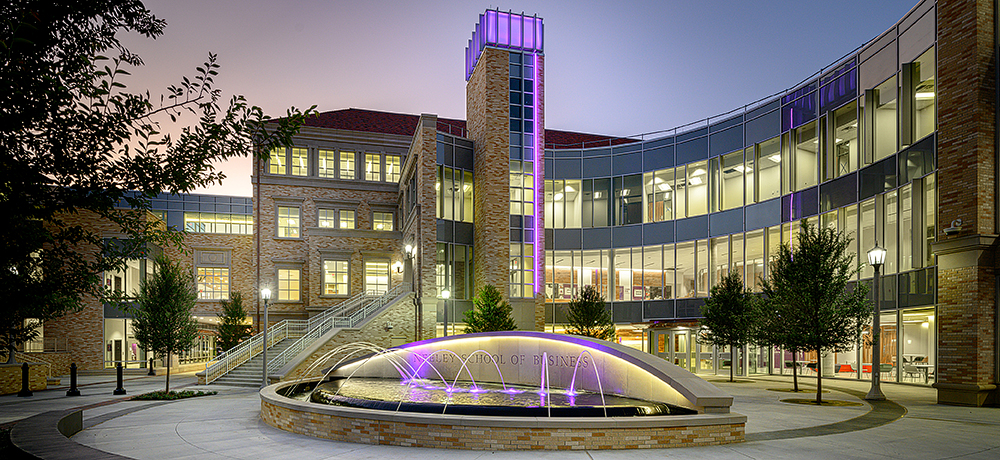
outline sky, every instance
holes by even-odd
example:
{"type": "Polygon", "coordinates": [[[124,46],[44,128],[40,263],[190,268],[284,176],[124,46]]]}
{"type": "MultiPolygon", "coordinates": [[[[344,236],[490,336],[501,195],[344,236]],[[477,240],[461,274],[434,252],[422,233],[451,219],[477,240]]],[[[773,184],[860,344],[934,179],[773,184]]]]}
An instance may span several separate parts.
{"type": "MultiPolygon", "coordinates": [[[[122,36],[127,47],[142,57],[146,65],[132,70],[129,91],[149,90],[155,96],[187,76],[213,52],[222,66],[215,83],[229,96],[239,93],[273,117],[283,115],[288,107],[306,108],[315,105],[319,111],[359,108],[409,114],[432,113],[445,118],[465,119],[464,51],[480,13],[492,8],[539,15],[545,23],[546,128],[618,136],[630,136],[673,128],[734,110],[792,87],[884,32],[916,5],[917,0],[766,1],[690,0],[631,1],[511,0],[502,3],[469,1],[305,0],[145,0],[146,7],[168,23],[164,35],[154,40],[132,35],[122,36]]],[[[218,165],[228,176],[223,184],[202,189],[198,193],[251,196],[251,160],[240,158],[218,165]]]]}

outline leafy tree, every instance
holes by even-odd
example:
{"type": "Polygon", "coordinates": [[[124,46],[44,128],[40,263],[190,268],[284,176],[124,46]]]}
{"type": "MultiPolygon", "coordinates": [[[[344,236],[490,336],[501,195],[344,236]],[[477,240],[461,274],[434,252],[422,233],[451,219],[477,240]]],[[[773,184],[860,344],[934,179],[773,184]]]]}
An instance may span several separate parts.
{"type": "Polygon", "coordinates": [[[771,322],[771,335],[785,347],[817,351],[817,386],[816,403],[822,403],[822,390],[823,352],[842,352],[851,348],[862,330],[872,318],[873,310],[867,298],[867,287],[860,283],[852,290],[847,289],[850,278],[861,270],[861,265],[854,262],[854,256],[847,251],[850,240],[841,233],[829,228],[815,228],[804,221],[798,236],[798,245],[794,251],[786,245],[781,245],[776,258],[771,261],[769,275],[762,286],[771,308],[779,319],[771,322]]]}
{"type": "Polygon", "coordinates": [[[464,332],[469,333],[516,330],[518,326],[512,316],[512,308],[507,301],[503,299],[499,290],[494,285],[484,285],[473,300],[475,309],[464,312],[466,325],[464,332]]]}
{"type": "Polygon", "coordinates": [[[125,260],[151,244],[178,244],[182,236],[149,217],[150,199],[160,193],[184,193],[222,180],[225,176],[212,163],[239,156],[266,158],[274,147],[291,144],[291,138],[312,111],[289,110],[285,118],[273,121],[241,96],[234,96],[223,105],[222,92],[213,83],[219,68],[213,53],[191,78],[185,77],[159,97],[145,89],[129,93],[125,84],[130,69],[143,64],[141,58],[123,46],[118,34],[129,32],[151,38],[161,36],[167,23],[154,15],[138,0],[9,0],[0,4],[0,240],[5,243],[0,255],[0,283],[7,291],[0,321],[0,346],[7,348],[30,339],[35,328],[25,327],[25,319],[49,320],[82,308],[82,298],[87,295],[105,299],[125,296],[101,289],[100,273],[124,268],[125,260]],[[112,232],[122,235],[114,244],[105,244],[101,234],[80,223],[102,219],[113,224],[112,232]],[[165,133],[185,113],[193,123],[173,138],[165,133]]]}
{"type": "Polygon", "coordinates": [[[155,260],[156,270],[140,283],[134,306],[128,308],[133,312],[133,327],[136,340],[145,348],[166,357],[167,369],[165,392],[169,392],[170,363],[172,354],[190,348],[198,335],[197,324],[191,317],[191,311],[197,299],[194,277],[189,270],[161,255],[155,260]]]}
{"type": "Polygon", "coordinates": [[[221,322],[218,328],[219,342],[219,346],[222,350],[227,351],[238,345],[243,339],[251,335],[251,326],[245,323],[247,316],[243,303],[242,295],[240,291],[235,290],[230,293],[229,299],[224,299],[220,301],[223,310],[221,318],[221,322]]]}
{"type": "Polygon", "coordinates": [[[741,278],[738,273],[734,271],[722,278],[719,283],[712,287],[710,295],[702,309],[702,314],[705,318],[700,322],[708,328],[701,331],[700,338],[703,342],[717,346],[729,346],[731,350],[730,381],[734,381],[734,372],[737,350],[753,342],[754,332],[760,316],[757,298],[750,290],[745,287],[741,278]]]}
{"type": "Polygon", "coordinates": [[[582,288],[578,296],[569,302],[566,309],[569,325],[567,332],[571,334],[591,337],[603,340],[613,340],[616,333],[611,312],[605,308],[604,299],[594,286],[588,285],[582,288]]]}

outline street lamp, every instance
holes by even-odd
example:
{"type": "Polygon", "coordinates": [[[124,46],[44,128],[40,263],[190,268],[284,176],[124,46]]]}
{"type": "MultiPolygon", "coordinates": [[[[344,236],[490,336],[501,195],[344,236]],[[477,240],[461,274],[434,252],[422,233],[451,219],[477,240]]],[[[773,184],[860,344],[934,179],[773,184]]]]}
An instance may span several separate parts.
{"type": "Polygon", "coordinates": [[[448,300],[450,297],[450,290],[444,289],[442,292],[442,296],[444,300],[444,336],[448,336],[448,300]]]}
{"type": "Polygon", "coordinates": [[[880,247],[876,241],[875,247],[868,251],[868,260],[870,264],[874,269],[873,288],[875,292],[874,297],[874,315],[872,329],[872,362],[871,367],[872,381],[871,388],[865,398],[866,400],[881,401],[886,399],[880,388],[880,285],[880,267],[884,264],[887,252],[884,248],[880,247]]]}
{"type": "Polygon", "coordinates": [[[271,296],[271,292],[268,288],[261,289],[261,296],[264,301],[263,340],[262,360],[263,362],[262,378],[263,386],[268,386],[267,373],[267,353],[268,339],[267,335],[268,317],[268,304],[271,296]]]}

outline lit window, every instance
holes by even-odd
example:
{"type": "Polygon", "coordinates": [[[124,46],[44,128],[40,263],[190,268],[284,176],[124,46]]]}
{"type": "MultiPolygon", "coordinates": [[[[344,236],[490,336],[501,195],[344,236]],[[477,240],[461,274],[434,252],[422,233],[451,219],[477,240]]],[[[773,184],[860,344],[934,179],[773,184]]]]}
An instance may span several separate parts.
{"type": "Polygon", "coordinates": [[[352,229],[356,228],[355,211],[351,210],[339,210],[339,228],[344,229],[352,229]]]}
{"type": "Polygon", "coordinates": [[[277,301],[300,301],[300,269],[278,269],[278,280],[277,301]]]}
{"type": "Polygon", "coordinates": [[[235,234],[252,234],[253,230],[253,216],[238,214],[212,213],[195,212],[184,212],[184,227],[187,232],[198,233],[235,234]]]}
{"type": "Polygon", "coordinates": [[[305,148],[291,148],[291,159],[290,163],[291,167],[291,175],[296,176],[304,176],[308,175],[308,150],[305,148]]]}
{"type": "Polygon", "coordinates": [[[365,180],[370,181],[381,181],[381,168],[380,155],[376,154],[365,154],[365,180]]]}
{"type": "Polygon", "coordinates": [[[229,299],[229,283],[230,277],[228,268],[204,267],[197,267],[197,281],[198,299],[207,300],[229,299]]]}
{"type": "Polygon", "coordinates": [[[393,231],[393,213],[389,212],[373,212],[373,229],[380,231],[393,231]]]}
{"type": "Polygon", "coordinates": [[[347,295],[349,292],[349,278],[348,273],[349,261],[338,261],[328,260],[324,262],[324,295],[347,295]]]}
{"type": "Polygon", "coordinates": [[[299,208],[295,207],[287,207],[279,206],[277,223],[278,227],[278,237],[283,238],[297,238],[300,236],[299,225],[299,208]]]}
{"type": "Polygon", "coordinates": [[[270,152],[270,157],[268,161],[269,169],[269,174],[286,174],[285,167],[285,156],[286,152],[285,148],[276,148],[270,152]]]}
{"type": "Polygon", "coordinates": [[[389,276],[389,261],[365,261],[365,289],[369,291],[374,291],[377,293],[383,293],[388,290],[389,276]]]}
{"type": "Polygon", "coordinates": [[[339,171],[341,179],[355,179],[355,152],[347,152],[341,151],[339,161],[339,171]]]}
{"type": "Polygon", "coordinates": [[[386,168],[386,172],[385,181],[390,182],[399,182],[401,173],[401,160],[400,156],[390,155],[385,156],[386,168]]]}
{"type": "Polygon", "coordinates": [[[318,160],[318,177],[332,178],[336,177],[336,152],[332,150],[326,150],[320,149],[317,154],[318,160]]]}
{"type": "Polygon", "coordinates": [[[318,223],[319,227],[326,228],[335,228],[336,218],[335,211],[330,209],[320,209],[318,212],[318,223]]]}

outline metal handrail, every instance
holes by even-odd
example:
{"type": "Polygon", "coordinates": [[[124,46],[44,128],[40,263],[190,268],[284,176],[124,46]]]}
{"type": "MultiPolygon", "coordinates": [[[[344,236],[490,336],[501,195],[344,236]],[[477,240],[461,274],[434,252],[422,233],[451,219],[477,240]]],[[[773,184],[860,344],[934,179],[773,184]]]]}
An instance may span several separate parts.
{"type": "MultiPolygon", "coordinates": [[[[205,373],[205,380],[206,384],[210,383],[251,359],[262,352],[264,343],[264,334],[259,333],[254,335],[248,340],[225,352],[222,358],[206,368],[205,373]]],[[[267,349],[288,336],[288,323],[295,320],[282,320],[267,329],[267,349]]]]}
{"type": "Polygon", "coordinates": [[[374,291],[367,291],[355,296],[350,299],[355,305],[342,308],[335,307],[328,310],[322,315],[310,319],[310,325],[307,332],[279,354],[268,362],[268,374],[277,371],[314,342],[334,328],[351,328],[356,326],[411,287],[408,283],[399,283],[380,295],[374,291]],[[342,313],[337,315],[330,312],[342,313]],[[318,319],[314,323],[313,319],[318,319]]]}
{"type": "Polygon", "coordinates": [[[14,355],[15,359],[19,359],[23,362],[21,363],[34,362],[46,365],[48,376],[50,379],[52,376],[52,367],[56,365],[51,362],[33,355],[29,355],[23,352],[14,350],[14,355]]]}

